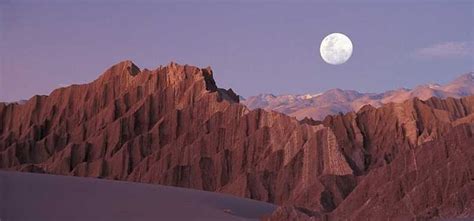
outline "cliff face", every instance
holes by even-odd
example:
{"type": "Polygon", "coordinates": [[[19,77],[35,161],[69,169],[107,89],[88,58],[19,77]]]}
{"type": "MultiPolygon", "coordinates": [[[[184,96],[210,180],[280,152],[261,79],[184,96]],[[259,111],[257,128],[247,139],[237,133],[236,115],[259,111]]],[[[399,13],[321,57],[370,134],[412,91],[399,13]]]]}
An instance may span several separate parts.
{"type": "MultiPolygon", "coordinates": [[[[400,104],[389,104],[377,109],[367,106],[355,113],[327,117],[323,122],[309,120],[299,121],[282,114],[258,109],[251,111],[239,103],[238,96],[232,91],[218,88],[213,79],[211,70],[173,63],[155,70],[141,70],[128,60],[113,66],[92,83],[57,89],[48,96],[35,96],[24,104],[0,104],[0,167],[5,169],[102,178],[178,186],[221,192],[304,209],[305,215],[317,214],[318,218],[333,218],[356,215],[362,217],[372,213],[372,207],[393,201],[402,206],[405,201],[418,204],[407,208],[407,216],[414,217],[425,216],[425,210],[436,208],[437,215],[450,216],[473,213],[472,169],[473,147],[474,97],[451,99],[410,100],[400,104]],[[417,184],[422,184],[439,201],[428,203],[422,198],[415,202],[405,198],[418,194],[417,184]],[[428,179],[440,179],[441,185],[431,185],[428,179]],[[447,177],[435,178],[437,171],[448,173],[447,177]],[[467,194],[467,198],[456,198],[457,194],[467,194]],[[385,193],[385,187],[390,188],[390,193],[385,193]],[[396,189],[404,183],[403,190],[396,189]],[[384,192],[377,195],[374,191],[384,192]]],[[[285,207],[272,217],[278,220],[278,214],[302,214],[291,207],[285,207]]],[[[388,206],[373,214],[397,216],[395,209],[388,206]]]]}
{"type": "Polygon", "coordinates": [[[446,133],[443,139],[425,143],[413,149],[401,151],[391,163],[372,170],[364,177],[352,192],[330,215],[329,219],[344,220],[348,219],[357,220],[381,220],[387,217],[395,217],[401,220],[409,220],[415,218],[419,220],[427,220],[442,217],[474,217],[474,181],[472,173],[474,166],[473,160],[474,152],[473,124],[456,127],[446,133]]]}
{"type": "Polygon", "coordinates": [[[445,100],[434,98],[424,101],[417,99],[408,100],[403,103],[391,103],[379,108],[374,108],[370,106],[366,106],[357,113],[349,113],[345,115],[327,116],[323,122],[324,125],[331,128],[337,135],[338,141],[343,148],[345,155],[355,171],[359,174],[365,174],[370,168],[378,167],[391,162],[399,153],[406,150],[415,149],[422,144],[439,139],[443,139],[446,135],[453,127],[463,123],[469,124],[473,123],[472,118],[474,110],[474,96],[458,99],[449,98],[445,100]]]}

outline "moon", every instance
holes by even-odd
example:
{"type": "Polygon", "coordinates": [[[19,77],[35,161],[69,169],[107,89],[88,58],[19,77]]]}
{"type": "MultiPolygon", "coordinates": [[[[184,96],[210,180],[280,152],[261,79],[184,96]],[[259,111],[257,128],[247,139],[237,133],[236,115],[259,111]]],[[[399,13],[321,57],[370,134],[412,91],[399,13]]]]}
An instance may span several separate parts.
{"type": "Polygon", "coordinates": [[[334,65],[339,65],[344,63],[348,61],[352,54],[353,46],[351,40],[345,35],[341,33],[332,33],[325,37],[322,41],[320,47],[320,53],[323,60],[327,63],[334,65]]]}

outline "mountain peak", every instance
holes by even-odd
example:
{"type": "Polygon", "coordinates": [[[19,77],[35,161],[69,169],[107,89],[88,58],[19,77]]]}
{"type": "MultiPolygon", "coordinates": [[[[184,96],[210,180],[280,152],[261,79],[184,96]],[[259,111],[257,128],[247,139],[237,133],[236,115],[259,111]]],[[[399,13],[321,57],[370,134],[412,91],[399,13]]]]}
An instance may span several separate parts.
{"type": "Polygon", "coordinates": [[[470,72],[465,74],[464,74],[456,78],[451,82],[449,83],[452,84],[456,84],[454,83],[460,84],[460,83],[464,84],[466,83],[470,83],[474,82],[474,72],[470,72]]]}
{"type": "Polygon", "coordinates": [[[310,93],[306,94],[298,95],[297,98],[307,100],[317,97],[323,94],[324,93],[317,93],[313,94],[310,93]]]}
{"type": "Polygon", "coordinates": [[[104,72],[104,73],[98,78],[103,80],[104,81],[108,81],[117,76],[121,77],[133,77],[137,75],[141,72],[140,68],[136,65],[130,60],[125,60],[113,65],[104,72]]]}

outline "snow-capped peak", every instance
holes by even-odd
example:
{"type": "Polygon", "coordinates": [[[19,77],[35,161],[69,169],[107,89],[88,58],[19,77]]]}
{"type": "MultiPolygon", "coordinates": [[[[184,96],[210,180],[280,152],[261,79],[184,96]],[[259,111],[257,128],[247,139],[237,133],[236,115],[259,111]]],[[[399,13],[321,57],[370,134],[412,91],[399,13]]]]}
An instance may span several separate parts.
{"type": "Polygon", "coordinates": [[[309,94],[299,95],[298,98],[301,99],[311,99],[319,96],[323,94],[322,93],[318,93],[316,94],[309,94]]]}
{"type": "Polygon", "coordinates": [[[431,89],[436,89],[441,87],[441,85],[437,84],[428,84],[427,86],[431,89]]]}

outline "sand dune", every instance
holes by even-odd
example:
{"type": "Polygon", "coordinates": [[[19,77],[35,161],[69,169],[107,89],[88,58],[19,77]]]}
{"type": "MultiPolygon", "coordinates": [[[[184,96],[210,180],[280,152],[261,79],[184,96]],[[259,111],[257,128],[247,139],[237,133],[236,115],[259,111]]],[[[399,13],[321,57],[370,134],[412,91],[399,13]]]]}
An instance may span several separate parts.
{"type": "Polygon", "coordinates": [[[26,173],[0,171],[0,221],[45,220],[51,221],[60,220],[156,220],[257,220],[263,215],[272,213],[275,208],[272,204],[215,193],[174,187],[85,178],[26,173]]]}

